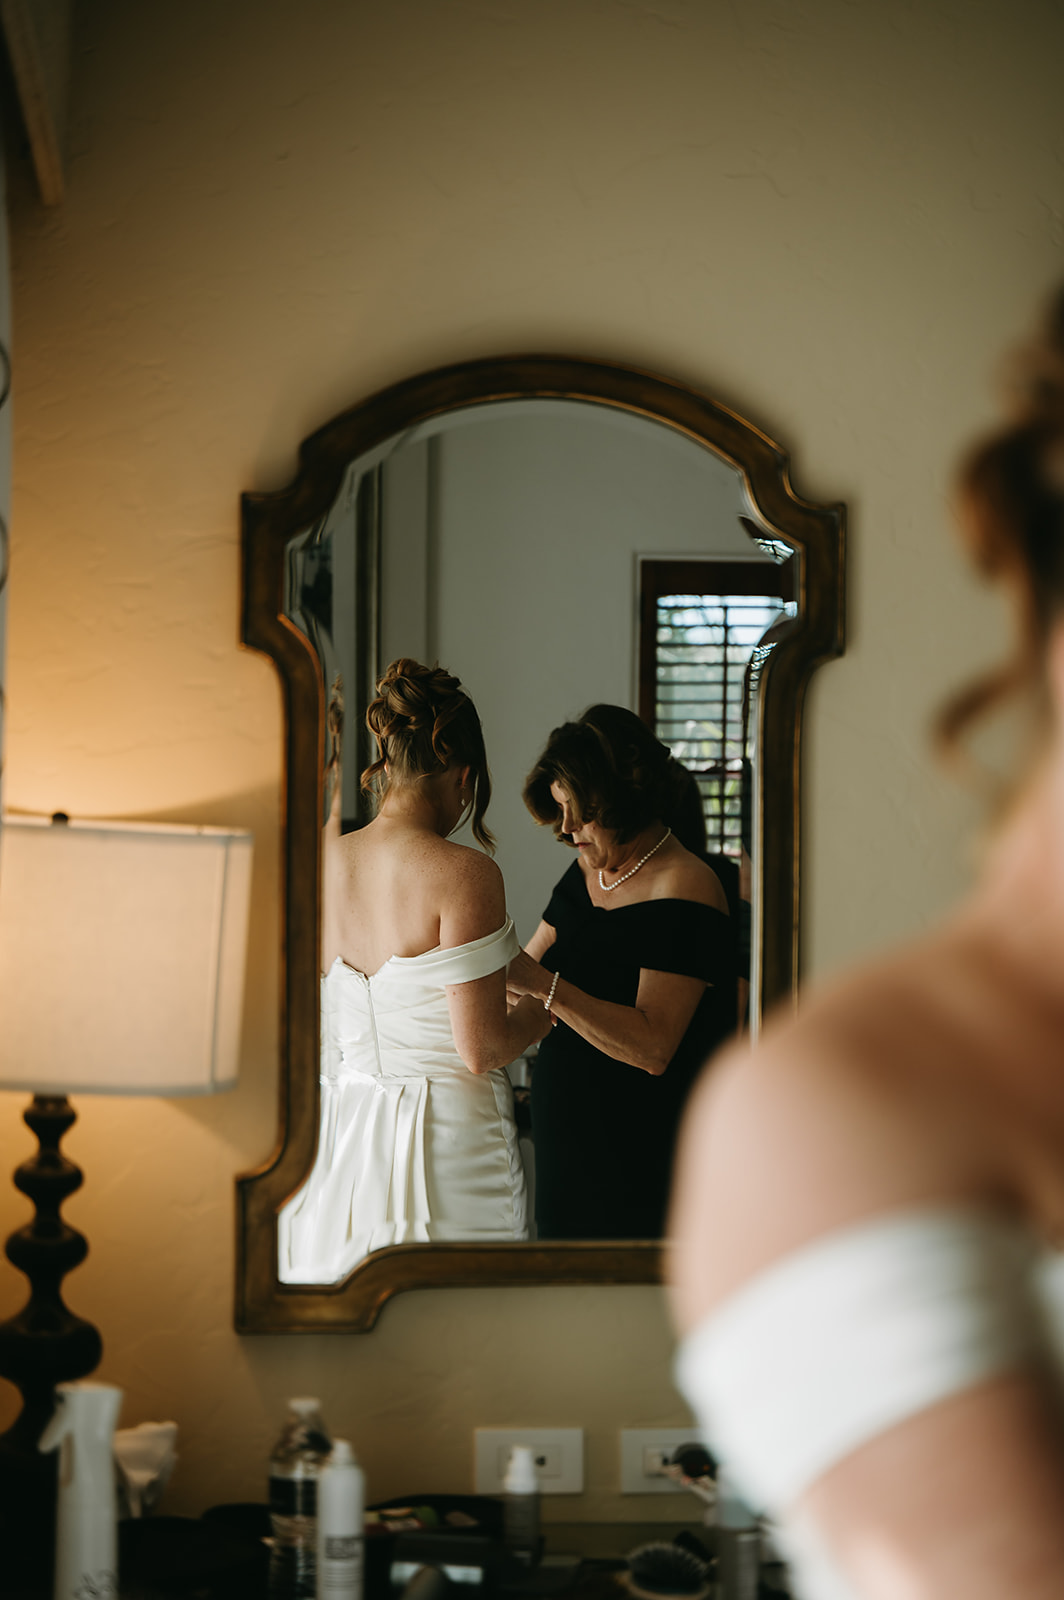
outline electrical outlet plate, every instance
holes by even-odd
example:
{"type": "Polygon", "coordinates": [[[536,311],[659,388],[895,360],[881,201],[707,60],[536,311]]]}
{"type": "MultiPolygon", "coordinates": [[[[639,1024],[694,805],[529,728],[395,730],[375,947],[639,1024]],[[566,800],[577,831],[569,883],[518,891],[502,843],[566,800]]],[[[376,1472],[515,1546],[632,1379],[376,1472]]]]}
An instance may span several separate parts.
{"type": "Polygon", "coordinates": [[[668,1494],[685,1491],[682,1485],[664,1475],[663,1466],[682,1445],[698,1441],[698,1429],[693,1426],[687,1428],[625,1429],[620,1432],[621,1494],[668,1494]]]}
{"type": "Polygon", "coordinates": [[[547,1429],[479,1428],[474,1431],[475,1459],[475,1493],[480,1494],[501,1494],[503,1480],[513,1446],[518,1444],[530,1446],[534,1452],[541,1495],[582,1494],[584,1485],[583,1430],[578,1428],[547,1429]]]}

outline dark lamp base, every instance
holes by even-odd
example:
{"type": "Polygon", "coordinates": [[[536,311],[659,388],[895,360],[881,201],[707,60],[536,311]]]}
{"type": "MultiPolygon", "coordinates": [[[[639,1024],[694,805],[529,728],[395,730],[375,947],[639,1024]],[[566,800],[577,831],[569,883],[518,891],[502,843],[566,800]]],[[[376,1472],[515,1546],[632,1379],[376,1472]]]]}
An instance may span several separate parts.
{"type": "Polygon", "coordinates": [[[77,1118],[65,1096],[35,1096],[23,1118],[40,1142],[38,1152],[15,1170],[14,1183],[35,1205],[33,1222],[13,1232],[6,1243],[6,1256],[29,1280],[30,1296],[18,1313],[0,1324],[0,1374],[20,1389],[24,1405],[11,1428],[0,1437],[0,1549],[4,1554],[5,1577],[27,1593],[50,1592],[55,1509],[56,1453],[42,1455],[36,1445],[54,1406],[54,1384],[87,1376],[99,1363],[103,1345],[95,1326],[71,1313],[63,1301],[60,1286],[64,1276],[83,1261],[89,1248],[83,1236],[60,1219],[61,1204],[82,1184],[82,1172],[59,1152],[60,1140],[77,1118]]]}

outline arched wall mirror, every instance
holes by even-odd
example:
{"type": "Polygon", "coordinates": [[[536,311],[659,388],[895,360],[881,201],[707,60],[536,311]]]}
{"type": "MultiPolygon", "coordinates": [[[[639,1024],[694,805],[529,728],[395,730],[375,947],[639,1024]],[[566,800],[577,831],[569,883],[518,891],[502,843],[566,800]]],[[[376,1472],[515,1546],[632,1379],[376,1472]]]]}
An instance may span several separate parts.
{"type": "MultiPolygon", "coordinates": [[[[701,796],[709,847],[734,882],[736,914],[748,914],[750,934],[741,974],[752,1029],[766,1006],[796,991],[799,964],[800,764],[803,695],[812,670],[844,648],[844,514],[841,505],[810,505],[791,490],[786,455],[758,429],[704,395],[666,379],[603,363],[539,356],[468,363],[411,378],[346,411],[302,443],[298,476],[283,492],[243,496],[244,642],[272,657],[282,678],[286,723],[282,1055],[277,1149],[261,1169],[238,1179],[237,1328],[245,1332],[369,1329],[389,1295],[411,1287],[533,1283],[648,1283],[660,1277],[660,1244],[654,1240],[403,1243],[368,1249],[340,1282],[300,1282],[279,1254],[279,1222],[314,1172],[318,1146],[323,833],[354,829],[368,819],[358,777],[370,756],[362,717],[380,667],[400,654],[442,663],[460,676],[481,713],[494,788],[489,818],[518,936],[529,937],[567,861],[549,829],[537,828],[521,803],[522,782],[552,728],[599,700],[637,710],[694,775],[701,796]]],[[[535,1059],[509,1069],[519,1091],[535,1059]]],[[[534,1182],[534,1150],[522,1139],[522,1153],[534,1182]]]]}

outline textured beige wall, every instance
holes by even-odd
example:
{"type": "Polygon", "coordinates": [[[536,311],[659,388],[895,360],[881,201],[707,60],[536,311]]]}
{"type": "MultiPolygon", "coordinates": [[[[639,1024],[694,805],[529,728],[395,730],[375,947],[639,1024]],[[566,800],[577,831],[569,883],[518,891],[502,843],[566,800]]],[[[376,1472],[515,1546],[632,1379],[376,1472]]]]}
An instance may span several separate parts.
{"type": "MultiPolygon", "coordinates": [[[[399,1298],[369,1337],[238,1339],[231,1330],[232,1176],[270,1147],[276,1067],[279,694],[269,664],[238,649],[237,494],[286,482],[301,435],[374,387],[439,362],[523,348],[567,351],[640,363],[708,387],[790,447],[801,492],[849,502],[852,534],[851,650],[818,680],[809,704],[807,950],[814,971],[922,924],[964,881],[963,831],[973,809],[929,768],[922,727],[940,685],[995,649],[1001,619],[963,573],[945,535],[947,467],[959,441],[989,415],[992,361],[1062,265],[1060,72],[1064,17],[1054,0],[742,0],[374,0],[83,1],[75,58],[68,201],[54,214],[38,210],[21,175],[14,194],[16,449],[6,800],[21,808],[249,825],[257,835],[253,957],[241,1088],[214,1103],[83,1102],[69,1147],[88,1179],[68,1213],[93,1242],[68,1298],[105,1332],[103,1375],[126,1388],[125,1420],[176,1416],[184,1461],[169,1498],[174,1511],[261,1493],[263,1461],[285,1394],[311,1388],[359,1445],[375,1492],[468,1485],[474,1423],[581,1424],[589,1431],[589,1493],[549,1512],[617,1516],[638,1508],[616,1497],[615,1427],[680,1422],[661,1298],[653,1289],[434,1292],[399,1298]]],[[[14,1095],[2,1100],[4,1166],[29,1147],[14,1095]]],[[[24,1203],[1,1182],[0,1227],[23,1219],[24,1203]]],[[[4,1264],[0,1309],[14,1309],[22,1281],[4,1264]]]]}

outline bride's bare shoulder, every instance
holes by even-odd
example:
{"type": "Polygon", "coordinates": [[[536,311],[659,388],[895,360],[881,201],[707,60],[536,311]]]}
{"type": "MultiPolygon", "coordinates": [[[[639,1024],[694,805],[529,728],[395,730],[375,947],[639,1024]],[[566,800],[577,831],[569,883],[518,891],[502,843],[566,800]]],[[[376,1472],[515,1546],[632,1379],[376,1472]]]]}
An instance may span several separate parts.
{"type": "Polygon", "coordinates": [[[500,869],[493,859],[478,850],[452,841],[440,840],[435,864],[437,871],[434,882],[440,908],[441,942],[448,945],[463,943],[495,931],[502,925],[506,915],[504,883],[500,869]]]}
{"type": "Polygon", "coordinates": [[[493,858],[474,847],[451,840],[441,838],[438,842],[440,860],[456,879],[474,888],[492,886],[502,882],[501,870],[493,858]]]}

